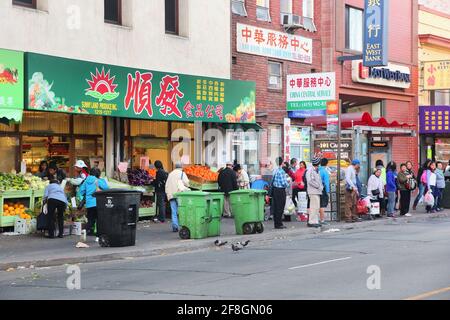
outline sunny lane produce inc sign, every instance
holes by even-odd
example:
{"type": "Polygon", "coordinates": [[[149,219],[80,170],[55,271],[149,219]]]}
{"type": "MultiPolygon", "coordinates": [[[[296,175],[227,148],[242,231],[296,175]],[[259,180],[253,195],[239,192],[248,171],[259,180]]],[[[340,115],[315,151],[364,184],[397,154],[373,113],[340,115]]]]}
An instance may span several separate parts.
{"type": "Polygon", "coordinates": [[[157,120],[218,122],[235,123],[255,123],[255,82],[220,79],[129,68],[30,53],[27,56],[28,101],[27,109],[46,111],[157,120]]]}

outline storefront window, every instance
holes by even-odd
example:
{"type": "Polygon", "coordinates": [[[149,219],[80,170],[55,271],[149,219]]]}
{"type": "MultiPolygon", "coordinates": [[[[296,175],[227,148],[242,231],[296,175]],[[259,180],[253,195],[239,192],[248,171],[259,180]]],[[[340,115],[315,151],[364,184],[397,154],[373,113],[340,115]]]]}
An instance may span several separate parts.
{"type": "Polygon", "coordinates": [[[138,136],[151,136],[155,137],[168,138],[169,122],[157,121],[150,121],[134,120],[130,120],[131,137],[138,136]]]}
{"type": "Polygon", "coordinates": [[[32,133],[61,134],[69,134],[70,128],[70,115],[66,114],[59,113],[43,112],[24,112],[23,120],[20,126],[20,132],[32,133]]]}
{"type": "Polygon", "coordinates": [[[0,154],[2,155],[0,158],[0,172],[9,172],[14,169],[16,169],[18,150],[19,143],[18,138],[14,137],[0,137],[0,154]]]}
{"type": "Polygon", "coordinates": [[[65,170],[70,170],[70,142],[68,137],[57,137],[52,136],[48,137],[44,136],[22,136],[22,158],[26,163],[28,172],[36,173],[38,171],[40,162],[44,160],[49,161],[56,161],[57,165],[65,170]]]}
{"type": "Polygon", "coordinates": [[[3,123],[0,123],[0,132],[14,132],[15,130],[15,125],[13,124],[8,125],[3,123]]]}
{"type": "Polygon", "coordinates": [[[103,118],[99,116],[92,116],[78,115],[74,115],[74,134],[83,135],[103,135],[103,118]]]}
{"type": "Polygon", "coordinates": [[[435,156],[437,161],[440,161],[445,163],[446,165],[450,159],[450,138],[436,138],[435,143],[435,156]]]}
{"type": "Polygon", "coordinates": [[[282,146],[281,137],[281,126],[279,125],[270,125],[268,128],[268,156],[270,161],[275,165],[276,163],[276,159],[281,156],[282,156],[281,151],[282,146]]]}

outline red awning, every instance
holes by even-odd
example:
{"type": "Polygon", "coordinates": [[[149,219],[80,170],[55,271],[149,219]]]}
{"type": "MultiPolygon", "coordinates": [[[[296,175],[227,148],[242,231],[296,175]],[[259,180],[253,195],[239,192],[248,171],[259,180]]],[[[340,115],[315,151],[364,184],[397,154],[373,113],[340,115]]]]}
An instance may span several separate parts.
{"type": "MultiPolygon", "coordinates": [[[[366,112],[362,113],[346,113],[341,115],[341,129],[347,129],[353,126],[364,126],[381,127],[385,127],[410,128],[415,126],[405,123],[400,123],[396,121],[389,122],[383,117],[377,119],[373,119],[369,113],[366,112]]],[[[307,125],[311,125],[315,127],[327,127],[327,120],[326,116],[318,116],[314,117],[306,118],[304,124],[307,125]]]]}

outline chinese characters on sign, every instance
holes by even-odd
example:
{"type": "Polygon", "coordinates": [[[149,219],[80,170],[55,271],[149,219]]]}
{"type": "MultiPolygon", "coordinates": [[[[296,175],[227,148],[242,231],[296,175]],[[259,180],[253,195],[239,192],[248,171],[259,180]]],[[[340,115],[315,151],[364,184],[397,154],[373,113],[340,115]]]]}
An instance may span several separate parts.
{"type": "MultiPolygon", "coordinates": [[[[239,123],[254,123],[256,119],[256,86],[254,82],[212,78],[145,70],[115,66],[30,53],[27,54],[29,90],[28,110],[37,110],[141,119],[145,120],[194,121],[239,123]]],[[[6,98],[1,101],[8,101],[6,98]]]]}
{"type": "Polygon", "coordinates": [[[338,117],[339,105],[338,101],[331,101],[327,102],[327,131],[330,136],[333,136],[337,135],[338,129],[338,117]]]}
{"type": "Polygon", "coordinates": [[[388,20],[389,0],[365,0],[364,22],[364,33],[363,56],[363,65],[368,67],[371,66],[386,66],[388,63],[388,20]]]}
{"type": "Polygon", "coordinates": [[[420,107],[420,133],[448,133],[450,130],[450,106],[427,106],[425,107],[420,107]]]}
{"type": "Polygon", "coordinates": [[[237,23],[237,51],[252,54],[294,61],[303,63],[312,64],[312,39],[275,31],[237,23]]]}
{"type": "Polygon", "coordinates": [[[290,137],[291,127],[291,119],[289,118],[284,118],[284,153],[283,151],[284,157],[284,161],[288,162],[290,161],[291,149],[290,151],[291,141],[290,137]]]}
{"type": "Polygon", "coordinates": [[[326,110],[327,101],[335,100],[335,73],[317,73],[313,74],[287,75],[287,111],[304,110],[326,110]]]}
{"type": "Polygon", "coordinates": [[[433,90],[450,89],[450,61],[438,61],[434,62],[428,62],[424,64],[424,90],[433,90]]]}

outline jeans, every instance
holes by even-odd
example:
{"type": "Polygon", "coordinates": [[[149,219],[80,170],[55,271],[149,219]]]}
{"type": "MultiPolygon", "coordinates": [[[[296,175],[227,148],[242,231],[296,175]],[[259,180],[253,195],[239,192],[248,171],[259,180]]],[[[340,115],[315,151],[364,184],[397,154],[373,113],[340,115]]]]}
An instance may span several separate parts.
{"type": "Polygon", "coordinates": [[[442,201],[445,188],[438,188],[439,195],[437,204],[437,208],[442,208],[442,201]]]}
{"type": "Polygon", "coordinates": [[[171,199],[170,202],[171,211],[172,221],[172,230],[179,229],[177,211],[178,207],[177,200],[175,199],[171,199]]]}
{"type": "Polygon", "coordinates": [[[98,218],[97,208],[95,207],[90,207],[92,208],[87,208],[87,216],[88,222],[86,226],[87,233],[90,235],[94,235],[94,226],[97,222],[98,218]]]}
{"type": "Polygon", "coordinates": [[[419,192],[416,198],[415,197],[414,206],[415,207],[417,206],[420,199],[424,194],[425,189],[425,185],[424,185],[421,183],[420,182],[418,186],[419,192]]]}
{"type": "Polygon", "coordinates": [[[387,214],[390,215],[394,214],[396,196],[396,192],[388,192],[388,203],[387,214]]]}
{"type": "Polygon", "coordinates": [[[158,211],[158,220],[162,222],[164,222],[166,217],[166,201],[165,203],[166,196],[165,192],[159,192],[155,195],[157,196],[156,203],[156,207],[158,211]]]}

